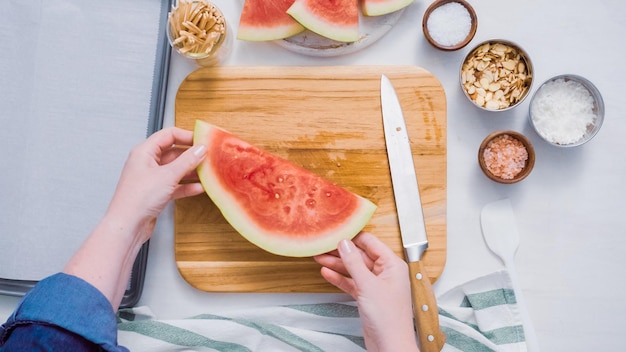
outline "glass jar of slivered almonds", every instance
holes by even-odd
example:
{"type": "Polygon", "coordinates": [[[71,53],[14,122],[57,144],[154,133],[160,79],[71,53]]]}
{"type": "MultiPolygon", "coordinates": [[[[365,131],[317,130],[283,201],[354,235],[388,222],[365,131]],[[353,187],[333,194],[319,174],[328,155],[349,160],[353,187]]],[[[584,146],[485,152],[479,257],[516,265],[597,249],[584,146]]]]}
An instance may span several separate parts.
{"type": "Polygon", "coordinates": [[[170,45],[181,55],[196,62],[199,66],[213,66],[223,63],[229,55],[232,47],[232,34],[221,11],[211,2],[204,0],[178,0],[168,15],[167,35],[170,45]]]}

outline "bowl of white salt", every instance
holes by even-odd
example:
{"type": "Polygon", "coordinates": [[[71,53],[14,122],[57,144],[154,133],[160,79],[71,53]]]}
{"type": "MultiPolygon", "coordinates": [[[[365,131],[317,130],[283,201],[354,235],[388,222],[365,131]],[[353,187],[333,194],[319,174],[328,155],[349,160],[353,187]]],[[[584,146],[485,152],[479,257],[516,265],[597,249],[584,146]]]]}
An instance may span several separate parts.
{"type": "Polygon", "coordinates": [[[582,145],[592,139],[600,129],[604,119],[605,107],[602,97],[598,89],[586,78],[572,74],[566,74],[553,77],[542,84],[535,93],[530,102],[529,117],[531,124],[539,136],[552,145],[560,147],[573,147],[582,145]]]}
{"type": "Polygon", "coordinates": [[[472,6],[465,0],[435,0],[426,10],[423,16],[422,26],[425,37],[430,44],[439,49],[446,51],[454,51],[465,47],[473,38],[476,32],[478,22],[476,13],[472,6]]]}

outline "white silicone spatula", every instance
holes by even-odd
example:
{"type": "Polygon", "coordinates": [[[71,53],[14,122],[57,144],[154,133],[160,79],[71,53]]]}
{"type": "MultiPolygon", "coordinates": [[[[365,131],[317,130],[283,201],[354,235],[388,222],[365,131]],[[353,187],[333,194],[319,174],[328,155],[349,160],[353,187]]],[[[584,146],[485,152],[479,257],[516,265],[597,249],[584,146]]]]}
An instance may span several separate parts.
{"type": "Polygon", "coordinates": [[[491,251],[501,258],[510,276],[523,323],[526,342],[530,352],[537,352],[539,349],[534,329],[526,308],[515,268],[515,256],[519,243],[519,236],[516,222],[511,203],[509,199],[504,199],[486,204],[481,211],[481,225],[483,236],[487,245],[491,251]]]}

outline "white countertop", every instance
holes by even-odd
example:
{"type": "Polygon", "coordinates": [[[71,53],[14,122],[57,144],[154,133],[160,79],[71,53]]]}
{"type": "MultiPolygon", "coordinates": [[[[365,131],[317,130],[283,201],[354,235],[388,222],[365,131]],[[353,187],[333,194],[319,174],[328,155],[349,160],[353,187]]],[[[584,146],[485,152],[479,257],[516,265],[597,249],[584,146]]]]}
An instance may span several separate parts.
{"type": "MultiPolygon", "coordinates": [[[[626,191],[622,181],[626,173],[626,141],[626,99],[618,98],[626,91],[625,74],[626,3],[618,0],[582,1],[578,0],[526,1],[483,0],[471,2],[478,15],[479,26],[475,37],[469,46],[456,52],[440,52],[426,42],[421,29],[422,14],[431,1],[416,1],[404,13],[395,27],[375,44],[359,52],[335,58],[313,58],[290,52],[272,43],[249,43],[236,40],[227,65],[265,66],[270,65],[416,65],[431,71],[444,85],[448,106],[448,166],[447,221],[448,250],[446,268],[434,287],[438,293],[503,266],[487,248],[482,237],[479,220],[480,210],[486,203],[503,198],[511,199],[519,227],[520,241],[516,265],[527,306],[542,351],[609,351],[623,349],[621,335],[626,329],[625,281],[626,271],[623,202],[626,191]],[[531,94],[548,78],[562,73],[574,73],[590,79],[602,93],[607,108],[603,128],[591,142],[573,149],[555,148],[542,141],[528,123],[528,99],[512,110],[497,114],[484,112],[472,106],[463,95],[458,82],[458,72],[462,58],[476,43],[493,38],[506,39],[517,43],[528,52],[534,65],[535,79],[531,94]],[[501,129],[516,129],[529,137],[536,151],[536,164],[530,176],[519,184],[503,185],[492,182],[481,173],[476,158],[479,144],[488,133],[501,129]]],[[[170,205],[161,217],[151,242],[144,290],[139,305],[148,305],[160,319],[181,318],[238,307],[345,300],[349,297],[339,294],[222,294],[201,292],[188,285],[177,273],[173,250],[173,210],[170,205]]],[[[173,125],[173,100],[179,84],[196,66],[173,54],[168,92],[165,125],[173,125]]],[[[236,31],[242,1],[214,0],[236,31]]],[[[14,297],[0,297],[0,318],[8,316],[19,300],[14,297]]]]}

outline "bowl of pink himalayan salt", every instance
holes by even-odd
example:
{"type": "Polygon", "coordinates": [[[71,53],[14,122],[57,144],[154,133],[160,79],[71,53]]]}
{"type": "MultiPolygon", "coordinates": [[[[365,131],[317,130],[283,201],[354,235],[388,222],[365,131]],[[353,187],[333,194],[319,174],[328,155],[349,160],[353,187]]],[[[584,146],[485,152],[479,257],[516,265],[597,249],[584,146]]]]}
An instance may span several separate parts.
{"type": "Polygon", "coordinates": [[[473,38],[476,32],[478,23],[476,12],[470,4],[464,0],[436,0],[427,8],[423,16],[422,27],[425,37],[430,44],[439,49],[446,51],[454,51],[465,47],[473,38]]]}
{"type": "Polygon", "coordinates": [[[509,130],[497,131],[490,134],[485,138],[479,147],[478,156],[479,165],[486,176],[497,183],[510,184],[516,183],[526,178],[533,169],[535,161],[535,152],[533,146],[525,136],[518,132],[509,130]]]}
{"type": "Polygon", "coordinates": [[[539,136],[552,145],[560,147],[572,147],[581,145],[592,139],[600,129],[603,122],[605,109],[602,97],[598,89],[587,79],[577,75],[567,74],[553,77],[542,84],[535,93],[530,101],[529,116],[531,124],[539,136]]]}

